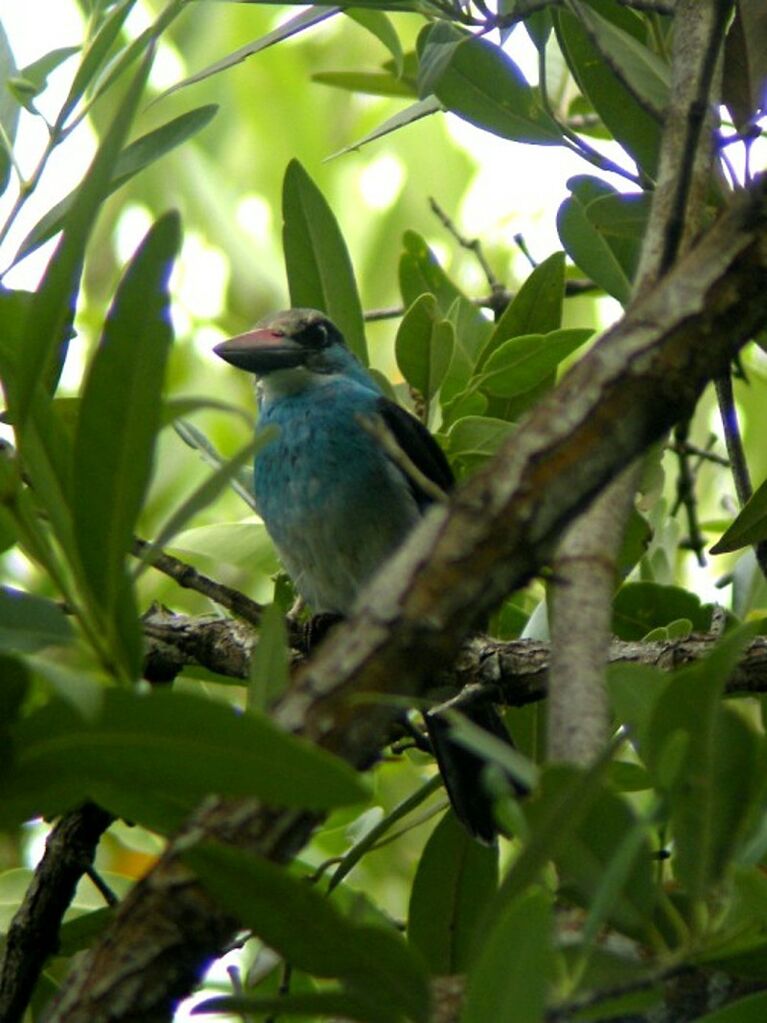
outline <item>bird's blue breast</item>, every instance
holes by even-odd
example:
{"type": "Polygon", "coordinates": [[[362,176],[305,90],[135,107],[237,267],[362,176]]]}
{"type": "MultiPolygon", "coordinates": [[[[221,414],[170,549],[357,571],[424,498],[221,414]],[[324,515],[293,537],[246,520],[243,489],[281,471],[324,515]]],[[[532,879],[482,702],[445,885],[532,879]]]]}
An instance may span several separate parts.
{"type": "Polygon", "coordinates": [[[357,415],[375,415],[380,394],[358,382],[341,376],[326,378],[309,387],[263,402],[260,423],[278,426],[280,435],[257,456],[255,467],[255,490],[260,513],[297,588],[313,610],[347,614],[360,588],[398,545],[420,515],[406,478],[384,453],[377,441],[358,424],[357,415]]]}

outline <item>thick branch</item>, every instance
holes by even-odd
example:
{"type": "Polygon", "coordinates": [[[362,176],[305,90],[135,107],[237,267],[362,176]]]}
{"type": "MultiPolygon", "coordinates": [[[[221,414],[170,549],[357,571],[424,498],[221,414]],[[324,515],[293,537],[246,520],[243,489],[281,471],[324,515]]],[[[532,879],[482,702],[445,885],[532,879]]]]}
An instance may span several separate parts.
{"type": "Polygon", "coordinates": [[[59,930],[64,913],[69,907],[82,876],[92,865],[99,840],[112,821],[112,816],[93,804],[87,804],[69,813],[58,822],[47,839],[45,853],[25,894],[24,900],[14,916],[6,936],[0,980],[0,1019],[6,1023],[14,1023],[22,1019],[39,976],[48,957],[57,951],[59,930]]]}
{"type": "MultiPolygon", "coordinates": [[[[489,698],[502,705],[517,708],[547,697],[550,651],[549,643],[525,639],[502,641],[479,634],[465,643],[451,671],[440,673],[441,700],[444,688],[452,688],[457,695],[452,704],[458,708],[489,698]]],[[[245,681],[248,676],[248,663],[253,645],[253,635],[245,635],[240,625],[232,620],[209,620],[161,612],[161,618],[150,617],[149,622],[153,636],[162,636],[161,644],[165,651],[179,639],[178,666],[195,665],[245,681]],[[204,638],[194,654],[188,645],[187,637],[213,628],[217,642],[209,644],[204,638]],[[225,642],[222,635],[229,628],[232,634],[225,642]]],[[[610,663],[635,663],[671,670],[691,664],[707,655],[717,640],[717,636],[696,634],[684,639],[654,642],[612,640],[608,657],[610,663]]],[[[747,648],[727,685],[728,695],[767,693],[767,637],[758,637],[747,648]]]]}

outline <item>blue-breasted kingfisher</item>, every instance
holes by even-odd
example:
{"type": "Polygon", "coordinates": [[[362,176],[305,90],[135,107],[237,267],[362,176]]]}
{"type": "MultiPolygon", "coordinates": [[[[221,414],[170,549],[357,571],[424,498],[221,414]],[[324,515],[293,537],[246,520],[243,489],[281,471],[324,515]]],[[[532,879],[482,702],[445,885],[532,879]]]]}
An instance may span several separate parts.
{"type": "MultiPolygon", "coordinates": [[[[254,485],[257,508],[298,593],[315,613],[348,616],[361,589],[396,549],[435,499],[388,454],[377,435],[363,424],[378,417],[420,473],[446,492],[455,482],[446,456],[422,422],[384,395],[374,379],[347,346],[339,329],[321,312],[309,309],[291,309],[264,318],[251,330],[216,346],[215,353],[232,365],[256,375],[260,426],[277,426],[278,435],[259,452],[255,460],[254,485]]],[[[483,760],[450,738],[449,727],[442,717],[426,714],[427,729],[454,810],[473,836],[484,842],[493,842],[496,832],[491,799],[482,784],[483,760]]],[[[506,741],[509,737],[494,707],[483,705],[471,710],[472,719],[506,741]]]]}

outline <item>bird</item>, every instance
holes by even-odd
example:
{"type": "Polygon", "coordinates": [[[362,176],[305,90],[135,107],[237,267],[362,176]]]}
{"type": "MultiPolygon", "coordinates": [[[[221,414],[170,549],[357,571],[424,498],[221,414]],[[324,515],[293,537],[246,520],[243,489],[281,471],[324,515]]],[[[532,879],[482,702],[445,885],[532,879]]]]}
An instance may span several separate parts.
{"type": "MultiPolygon", "coordinates": [[[[376,381],[347,345],[341,331],[322,311],[295,307],[263,317],[251,330],[215,345],[214,352],[232,366],[255,374],[259,425],[277,427],[276,436],[257,453],[253,472],[256,508],[298,593],[315,614],[348,617],[361,590],[420,520],[439,492],[451,491],[455,479],[445,453],[422,422],[384,394],[376,381]],[[404,462],[394,457],[370,423],[382,424],[415,469],[407,473],[404,462]]],[[[446,719],[427,712],[424,722],[454,811],[472,837],[492,845],[497,833],[492,800],[482,783],[485,760],[452,739],[446,719]]],[[[507,742],[511,740],[494,706],[484,703],[468,712],[473,721],[507,742]]]]}

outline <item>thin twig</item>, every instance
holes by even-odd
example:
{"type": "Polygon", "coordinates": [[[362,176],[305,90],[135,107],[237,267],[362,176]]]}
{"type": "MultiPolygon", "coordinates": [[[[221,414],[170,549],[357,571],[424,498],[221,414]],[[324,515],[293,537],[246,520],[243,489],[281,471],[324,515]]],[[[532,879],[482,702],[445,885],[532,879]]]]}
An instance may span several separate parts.
{"type": "Polygon", "coordinates": [[[702,461],[708,461],[712,463],[727,468],[731,467],[729,459],[716,453],[698,446],[688,441],[681,442],[675,438],[673,442],[667,445],[667,449],[678,455],[683,454],[695,456],[702,461]]]}
{"type": "Polygon", "coordinates": [[[687,446],[687,439],[690,425],[688,420],[678,425],[674,431],[674,448],[678,457],[679,469],[677,481],[677,497],[672,512],[672,516],[683,506],[687,514],[689,538],[686,546],[695,553],[698,563],[702,567],[706,565],[704,540],[701,532],[697,509],[697,501],[695,491],[695,476],[690,464],[689,450],[687,446]]]}
{"type": "Polygon", "coordinates": [[[181,586],[202,594],[251,624],[260,626],[263,609],[261,605],[234,588],[221,584],[197,571],[194,567],[163,551],[153,549],[152,544],[135,536],[133,543],[133,554],[140,558],[148,556],[152,567],[173,579],[181,586]]]}
{"type": "Polygon", "coordinates": [[[473,253],[481,267],[492,293],[495,294],[504,287],[496,276],[483,252],[482,244],[479,238],[469,239],[460,232],[450,217],[433,197],[429,197],[429,203],[432,211],[460,246],[473,253]]]}
{"type": "MultiPolygon", "coordinates": [[[[740,430],[733,390],[731,373],[715,379],[715,387],[733,479],[739,503],[742,508],[749,500],[753,493],[753,489],[740,430]]],[[[762,541],[754,545],[754,554],[763,574],[767,579],[767,541],[762,541]]]]}

